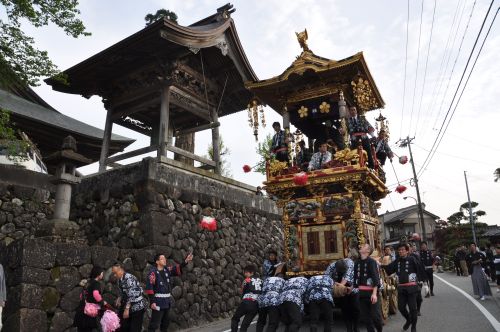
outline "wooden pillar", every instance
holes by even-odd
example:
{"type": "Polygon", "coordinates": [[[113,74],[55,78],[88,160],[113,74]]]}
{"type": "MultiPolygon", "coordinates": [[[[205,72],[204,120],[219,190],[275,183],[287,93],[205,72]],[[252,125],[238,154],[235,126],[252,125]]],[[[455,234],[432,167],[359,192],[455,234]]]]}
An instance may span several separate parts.
{"type": "Polygon", "coordinates": [[[166,157],[167,153],[166,147],[168,143],[169,139],[169,117],[170,95],[170,85],[163,88],[161,94],[160,117],[159,132],[158,149],[157,156],[159,160],[161,156],[166,157]]]}
{"type": "Polygon", "coordinates": [[[108,156],[109,152],[109,148],[111,139],[112,129],[113,124],[111,111],[109,109],[107,112],[104,132],[103,141],[101,149],[101,153],[99,161],[99,172],[103,172],[106,171],[106,160],[108,156]]]}
{"type": "Polygon", "coordinates": [[[289,164],[291,167],[291,164],[293,160],[291,153],[292,150],[291,143],[288,139],[290,136],[290,114],[285,105],[283,112],[283,127],[285,134],[285,138],[287,142],[287,153],[289,157],[289,164]]]}
{"type": "MultiPolygon", "coordinates": [[[[214,160],[216,164],[215,169],[215,173],[220,175],[221,173],[220,151],[220,142],[219,127],[217,126],[213,128],[212,129],[212,136],[213,156],[213,160],[214,160]]],[[[217,123],[218,121],[218,116],[217,111],[216,109],[212,109],[211,113],[211,117],[212,123],[217,123]]]]}
{"type": "Polygon", "coordinates": [[[283,112],[283,128],[284,130],[288,129],[289,131],[290,127],[290,115],[286,107],[285,108],[283,112]]]}

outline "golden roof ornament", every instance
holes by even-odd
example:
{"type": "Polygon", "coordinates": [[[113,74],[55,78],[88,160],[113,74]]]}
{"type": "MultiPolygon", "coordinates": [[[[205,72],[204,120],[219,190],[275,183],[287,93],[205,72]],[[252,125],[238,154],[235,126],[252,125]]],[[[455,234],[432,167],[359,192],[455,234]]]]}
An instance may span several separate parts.
{"type": "Polygon", "coordinates": [[[308,35],[307,33],[307,29],[306,29],[303,31],[298,33],[296,32],[297,39],[303,51],[310,51],[310,50],[307,44],[308,35]]]}

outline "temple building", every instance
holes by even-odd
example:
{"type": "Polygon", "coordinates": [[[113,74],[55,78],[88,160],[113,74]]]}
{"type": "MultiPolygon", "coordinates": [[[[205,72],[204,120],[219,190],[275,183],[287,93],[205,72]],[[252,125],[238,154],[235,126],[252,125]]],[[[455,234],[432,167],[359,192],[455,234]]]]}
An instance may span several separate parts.
{"type": "MultiPolygon", "coordinates": [[[[40,160],[44,161],[50,174],[57,165],[53,165],[50,161],[46,162],[43,158],[59,151],[64,138],[70,135],[74,137],[78,143],[78,151],[93,162],[99,159],[104,134],[103,130],[92,126],[65,115],[53,108],[40,97],[29,87],[19,81],[15,81],[0,87],[0,108],[9,112],[11,122],[15,128],[25,134],[34,146],[30,148],[31,153],[30,160],[38,166],[32,170],[47,172],[40,160]]],[[[114,134],[110,136],[109,147],[112,153],[120,152],[133,143],[133,139],[114,134]]],[[[9,163],[6,157],[2,155],[2,163],[9,163]]]]}
{"type": "Polygon", "coordinates": [[[66,85],[52,78],[45,81],[55,90],[80,95],[87,98],[96,95],[102,97],[107,113],[104,139],[101,151],[99,171],[103,171],[113,162],[156,151],[158,160],[175,165],[173,160],[167,158],[168,151],[203,164],[205,169],[211,169],[220,175],[219,134],[219,118],[245,109],[252,95],[244,86],[244,82],[257,80],[240,43],[234,22],[230,15],[234,10],[230,4],[218,9],[216,13],[187,27],[179,25],[167,19],[161,19],[84,61],[64,71],[70,84],[66,85]],[[115,123],[151,137],[150,145],[140,149],[115,156],[110,146],[112,128],[115,123]],[[175,146],[173,138],[211,128],[214,151],[214,160],[210,160],[175,146]]]}

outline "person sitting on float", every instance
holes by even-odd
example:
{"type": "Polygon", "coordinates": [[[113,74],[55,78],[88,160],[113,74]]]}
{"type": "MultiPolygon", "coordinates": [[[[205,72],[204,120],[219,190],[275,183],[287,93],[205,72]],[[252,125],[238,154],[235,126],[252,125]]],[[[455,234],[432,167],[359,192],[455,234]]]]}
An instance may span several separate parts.
{"type": "Polygon", "coordinates": [[[319,147],[319,151],[313,154],[313,155],[309,163],[308,169],[309,171],[321,169],[323,165],[331,161],[332,159],[332,154],[328,151],[327,150],[328,147],[326,142],[322,141],[318,143],[319,147]]]}

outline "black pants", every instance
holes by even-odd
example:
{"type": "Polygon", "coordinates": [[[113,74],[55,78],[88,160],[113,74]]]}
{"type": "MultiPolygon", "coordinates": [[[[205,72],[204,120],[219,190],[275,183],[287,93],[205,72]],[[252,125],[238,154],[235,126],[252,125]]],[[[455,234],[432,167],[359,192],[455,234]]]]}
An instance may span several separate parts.
{"type": "MultiPolygon", "coordinates": [[[[142,330],[143,319],[145,310],[144,309],[139,311],[130,313],[128,319],[124,319],[122,318],[120,322],[121,326],[119,330],[121,332],[141,332],[142,330]]],[[[121,312],[119,316],[123,317],[123,313],[121,312]]]]}
{"type": "Polygon", "coordinates": [[[398,308],[403,317],[413,325],[411,326],[416,326],[417,320],[417,294],[420,293],[418,286],[404,286],[402,287],[398,287],[398,308]]]}
{"type": "Polygon", "coordinates": [[[381,314],[380,299],[374,304],[371,303],[371,297],[363,296],[359,298],[360,305],[360,309],[365,319],[366,328],[368,332],[375,332],[373,331],[381,332],[383,328],[383,323],[381,314]]]}
{"type": "Polygon", "coordinates": [[[418,291],[416,297],[417,309],[417,313],[420,313],[421,306],[423,302],[422,291],[422,287],[420,285],[416,287],[418,287],[418,291]]]}
{"type": "Polygon", "coordinates": [[[460,263],[460,261],[456,260],[454,262],[455,268],[457,275],[458,276],[462,276],[463,274],[460,263]]]}
{"type": "Polygon", "coordinates": [[[433,273],[433,269],[431,268],[426,268],[425,270],[429,283],[430,288],[430,292],[433,293],[434,286],[433,273]]]}
{"type": "Polygon", "coordinates": [[[267,307],[258,309],[258,319],[256,327],[256,332],[263,332],[265,327],[267,318],[268,318],[268,326],[265,332],[274,332],[278,329],[280,320],[280,311],[278,306],[271,306],[267,307]]]}
{"type": "Polygon", "coordinates": [[[298,332],[302,323],[302,314],[299,306],[293,302],[285,301],[280,306],[280,315],[282,320],[286,327],[286,332],[298,332]]]}
{"type": "Polygon", "coordinates": [[[148,331],[151,332],[156,332],[159,328],[161,332],[165,332],[168,330],[169,322],[169,310],[168,308],[166,309],[156,310],[152,310],[152,316],[149,324],[148,331]]]}
{"type": "Polygon", "coordinates": [[[339,298],[335,298],[334,301],[336,306],[340,307],[346,326],[348,332],[358,332],[358,322],[360,311],[359,294],[351,294],[339,298]]]}
{"type": "Polygon", "coordinates": [[[323,314],[324,318],[324,327],[323,332],[332,332],[333,314],[333,307],[332,303],[324,299],[320,300],[312,301],[309,303],[310,319],[310,332],[317,332],[318,328],[320,315],[323,314]]]}
{"type": "Polygon", "coordinates": [[[243,300],[238,307],[231,320],[231,332],[238,332],[238,326],[240,319],[244,316],[243,320],[241,324],[240,331],[246,332],[251,323],[253,319],[257,314],[258,310],[258,303],[255,301],[243,300]]]}

